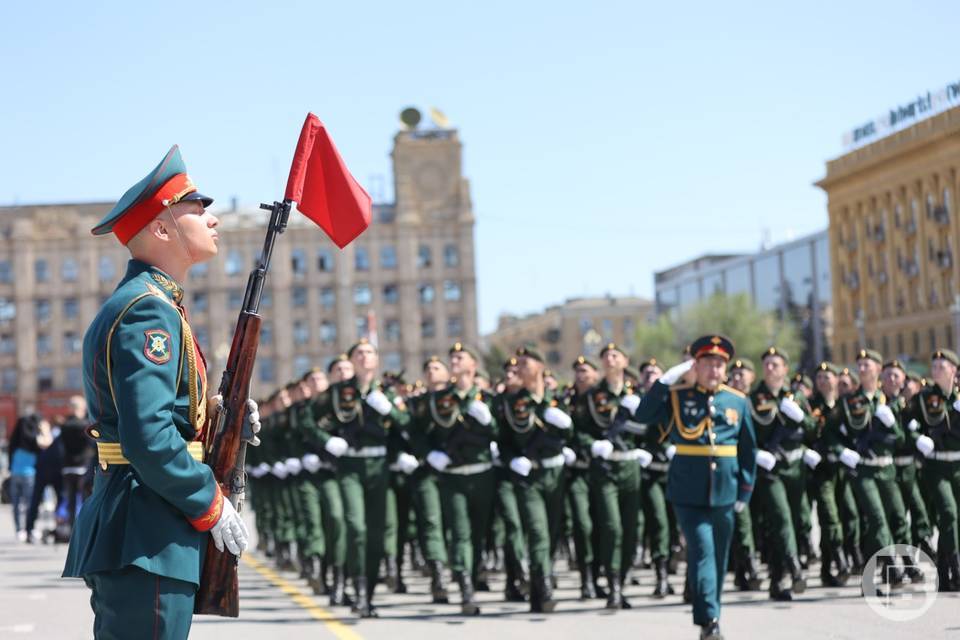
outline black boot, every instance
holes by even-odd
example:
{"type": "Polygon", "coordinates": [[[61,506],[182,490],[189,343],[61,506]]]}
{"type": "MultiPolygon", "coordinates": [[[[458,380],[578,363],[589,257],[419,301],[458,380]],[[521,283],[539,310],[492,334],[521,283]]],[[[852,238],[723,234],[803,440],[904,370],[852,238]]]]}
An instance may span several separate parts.
{"type": "Polygon", "coordinates": [[[678,543],[670,546],[670,551],[668,565],[668,573],[675,576],[678,572],[681,556],[683,549],[678,543]]]}
{"type": "Polygon", "coordinates": [[[784,579],[784,569],[781,563],[775,560],[770,565],[770,575],[769,596],[771,600],[778,601],[788,601],[792,600],[792,593],[790,588],[786,586],[784,579]]]}
{"type": "Polygon", "coordinates": [[[396,570],[396,586],[393,592],[399,594],[403,594],[407,593],[407,587],[404,580],[403,575],[403,566],[402,557],[397,563],[396,570]]]}
{"type": "Polygon", "coordinates": [[[684,587],[682,597],[684,603],[688,604],[692,603],[693,599],[693,592],[688,573],[685,578],[684,587]]]}
{"type": "MultiPolygon", "coordinates": [[[[838,586],[845,586],[849,580],[850,574],[850,568],[846,557],[842,549],[838,547],[833,550],[832,558],[837,570],[836,582],[838,586]]],[[[828,564],[825,556],[824,558],[824,564],[828,564]]]]}
{"type": "Polygon", "coordinates": [[[720,631],[719,623],[718,619],[713,619],[708,623],[701,626],[700,640],[723,640],[723,637],[720,631]]]}
{"type": "Polygon", "coordinates": [[[389,592],[397,593],[398,579],[397,574],[398,568],[397,558],[388,556],[384,558],[385,566],[385,577],[384,582],[389,592]]]}
{"type": "Polygon", "coordinates": [[[622,583],[617,577],[613,577],[614,575],[608,567],[607,571],[608,579],[608,596],[606,604],[606,609],[616,610],[620,609],[622,604],[622,583]]]}
{"type": "Polygon", "coordinates": [[[924,581],[924,576],[923,572],[910,555],[904,555],[902,557],[904,565],[904,572],[906,577],[910,579],[911,584],[918,584],[924,581]]]}
{"type": "Polygon", "coordinates": [[[620,582],[620,609],[632,609],[632,605],[627,598],[624,588],[624,584],[625,582],[624,577],[621,577],[620,582]]]}
{"type": "Polygon", "coordinates": [[[447,604],[449,601],[447,590],[445,583],[445,579],[443,563],[439,561],[429,561],[430,570],[432,603],[437,604],[447,604]]]}
{"type": "Polygon", "coordinates": [[[324,566],[320,557],[314,555],[306,558],[306,564],[308,568],[307,575],[307,581],[312,590],[315,595],[327,595],[324,573],[324,566]]]}
{"type": "Polygon", "coordinates": [[[594,590],[598,599],[606,599],[608,595],[601,582],[601,577],[606,574],[600,566],[594,566],[594,574],[593,578],[594,590]]]}
{"type": "Polygon", "coordinates": [[[851,574],[861,574],[864,566],[864,559],[859,545],[857,544],[849,543],[844,546],[849,563],[851,574]]]}
{"type": "Polygon", "coordinates": [[[896,564],[895,558],[891,557],[883,557],[880,562],[881,576],[881,580],[882,584],[887,584],[891,589],[903,585],[904,577],[903,571],[896,564]]]}
{"type": "Polygon", "coordinates": [[[288,542],[278,543],[276,559],[277,568],[282,571],[296,571],[297,569],[296,565],[293,559],[292,543],[288,542]]]}
{"type": "Polygon", "coordinates": [[[505,580],[504,599],[508,602],[523,602],[527,599],[519,586],[519,576],[520,568],[518,563],[513,559],[509,557],[505,561],[505,580]]]}
{"type": "Polygon", "coordinates": [[[594,586],[594,579],[591,565],[580,562],[579,571],[581,580],[580,595],[580,599],[583,600],[595,599],[597,596],[594,586]]]}
{"type": "Polygon", "coordinates": [[[329,602],[331,606],[343,606],[349,604],[348,599],[345,594],[345,581],[344,570],[342,566],[334,566],[332,571],[333,581],[329,591],[329,602]]]}
{"type": "Polygon", "coordinates": [[[355,596],[352,611],[362,618],[374,617],[369,600],[367,581],[366,577],[362,576],[355,576],[353,580],[355,596]]]}
{"type": "Polygon", "coordinates": [[[309,581],[311,577],[311,559],[308,557],[298,548],[297,555],[297,559],[299,566],[299,577],[309,581]]]}
{"type": "Polygon", "coordinates": [[[954,592],[960,591],[960,553],[955,552],[949,555],[947,562],[949,576],[948,579],[949,591],[954,592]]]}
{"type": "Polygon", "coordinates": [[[549,613],[553,612],[556,606],[556,602],[553,597],[553,591],[549,577],[545,575],[537,575],[533,580],[534,586],[539,593],[541,612],[545,613],[549,613]]]}
{"type": "Polygon", "coordinates": [[[745,554],[746,558],[746,569],[745,571],[746,585],[750,591],[757,591],[761,590],[762,582],[760,575],[760,565],[758,556],[755,552],[745,554]]]}
{"type": "Polygon", "coordinates": [[[668,577],[668,562],[666,558],[658,558],[654,560],[655,577],[656,583],[654,591],[652,595],[656,598],[663,598],[674,593],[669,584],[668,577]]]}
{"type": "Polygon", "coordinates": [[[790,556],[786,559],[787,569],[792,580],[792,592],[798,595],[804,593],[806,586],[806,578],[801,564],[797,556],[790,556]]]}
{"type": "Polygon", "coordinates": [[[479,615],[480,609],[474,601],[474,591],[471,576],[463,574],[457,574],[457,580],[461,593],[461,613],[466,616],[474,616],[479,615]]]}

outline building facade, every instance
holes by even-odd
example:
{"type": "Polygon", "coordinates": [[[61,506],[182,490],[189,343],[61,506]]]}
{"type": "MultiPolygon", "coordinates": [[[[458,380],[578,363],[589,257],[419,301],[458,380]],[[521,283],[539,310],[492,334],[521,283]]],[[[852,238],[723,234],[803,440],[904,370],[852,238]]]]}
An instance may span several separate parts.
{"type": "Polygon", "coordinates": [[[952,249],[960,243],[960,226],[956,218],[960,185],[960,107],[955,107],[828,162],[825,177],[817,183],[828,195],[835,324],[834,349],[840,359],[847,362],[862,345],[877,349],[887,356],[924,362],[935,348],[955,348],[960,320],[960,301],[957,284],[960,279],[960,266],[954,258],[952,249]]]}
{"type": "MultiPolygon", "coordinates": [[[[278,237],[261,307],[264,320],[253,394],[264,394],[315,366],[323,366],[360,337],[377,336],[384,369],[416,371],[427,356],[444,351],[456,340],[478,342],[473,216],[468,183],[461,173],[462,147],[456,130],[411,128],[397,133],[392,153],[396,202],[374,206],[371,228],[341,251],[311,222],[294,211],[287,231],[278,237]]],[[[0,207],[0,421],[33,407],[49,414],[63,412],[66,397],[82,389],[81,351],[84,332],[127,268],[128,253],[113,237],[94,238],[89,231],[113,203],[0,207]]],[[[250,270],[260,254],[269,214],[259,209],[214,211],[220,219],[220,255],[190,270],[184,302],[198,340],[207,357],[211,387],[219,383],[250,270]]]]}
{"type": "Polygon", "coordinates": [[[830,357],[830,337],[833,330],[830,245],[827,231],[822,231],[751,254],[743,255],[708,255],[654,274],[657,314],[667,314],[676,322],[681,322],[684,311],[718,293],[728,295],[747,294],[760,310],[775,313],[779,319],[794,321],[808,349],[801,356],[800,366],[811,367],[820,360],[830,357]]]}
{"type": "Polygon", "coordinates": [[[533,344],[544,354],[548,366],[564,379],[571,379],[569,369],[573,361],[581,354],[597,356],[601,347],[611,341],[620,344],[629,351],[633,351],[637,326],[654,320],[654,305],[651,300],[635,297],[608,297],[576,298],[548,308],[542,312],[521,317],[509,315],[501,315],[496,331],[484,337],[485,346],[504,355],[512,354],[520,345],[533,344]]]}

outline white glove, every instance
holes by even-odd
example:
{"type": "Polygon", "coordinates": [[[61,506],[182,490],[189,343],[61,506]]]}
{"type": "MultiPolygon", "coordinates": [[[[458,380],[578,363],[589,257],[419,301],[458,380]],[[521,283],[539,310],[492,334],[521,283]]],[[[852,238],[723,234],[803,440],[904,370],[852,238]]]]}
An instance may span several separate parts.
{"type": "Polygon", "coordinates": [[[672,460],[676,453],[676,445],[670,444],[665,450],[664,452],[668,460],[668,461],[672,460]]]}
{"type": "Polygon", "coordinates": [[[510,463],[510,467],[514,472],[523,477],[527,477],[532,469],[532,462],[527,457],[521,456],[512,459],[510,463]]]}
{"type": "Polygon", "coordinates": [[[803,460],[807,466],[811,469],[815,469],[822,460],[822,456],[816,451],[812,449],[805,449],[803,456],[803,460]]]}
{"type": "Polygon", "coordinates": [[[785,396],[781,401],[779,408],[781,413],[785,415],[790,419],[796,422],[801,422],[804,417],[804,412],[798,403],[791,398],[785,396]]]}
{"type": "Polygon", "coordinates": [[[271,472],[276,478],[283,479],[287,477],[288,473],[285,463],[281,461],[276,461],[271,468],[271,472]]]}
{"type": "Polygon", "coordinates": [[[216,547],[222,553],[225,547],[234,555],[238,555],[247,548],[249,535],[246,525],[230,501],[224,497],[221,515],[217,522],[210,531],[216,547]]]}
{"type": "Polygon", "coordinates": [[[398,456],[396,461],[401,470],[404,474],[409,475],[415,471],[420,465],[416,457],[405,452],[401,452],[398,456]]]}
{"type": "Polygon", "coordinates": [[[839,430],[840,431],[842,435],[846,436],[848,433],[845,423],[841,423],[839,430]]]}
{"type": "Polygon", "coordinates": [[[564,457],[564,464],[567,466],[572,466],[576,461],[576,455],[574,451],[568,447],[562,447],[562,453],[564,457]]]}
{"type": "Polygon", "coordinates": [[[631,415],[635,413],[640,403],[640,399],[638,395],[631,393],[620,398],[620,406],[628,410],[631,415]]]}
{"type": "Polygon", "coordinates": [[[896,421],[895,415],[888,405],[884,404],[879,404],[876,409],[875,414],[882,424],[888,428],[893,427],[896,421]]]}
{"type": "Polygon", "coordinates": [[[392,405],[386,396],[380,390],[374,390],[366,396],[366,403],[378,413],[383,416],[389,415],[392,405]]]}
{"type": "Polygon", "coordinates": [[[302,464],[299,458],[292,457],[285,460],[285,465],[287,470],[290,475],[298,475],[302,469],[302,464]]]}
{"type": "Polygon", "coordinates": [[[491,441],[489,446],[492,458],[495,460],[499,460],[500,454],[498,443],[495,441],[491,441]]]}
{"type": "Polygon", "coordinates": [[[336,457],[340,457],[346,452],[349,447],[348,443],[342,438],[334,436],[327,440],[325,446],[325,450],[332,455],[336,457]]]}
{"type": "Polygon", "coordinates": [[[489,425],[492,421],[492,415],[488,406],[483,401],[475,400],[470,403],[467,410],[467,414],[475,419],[480,424],[483,426],[489,425]]]}
{"type": "Polygon", "coordinates": [[[916,444],[916,448],[921,452],[924,457],[929,458],[932,454],[935,448],[935,442],[928,436],[922,435],[917,438],[916,444]]]}
{"type": "Polygon", "coordinates": [[[318,455],[313,453],[309,453],[303,456],[302,461],[303,468],[309,472],[314,473],[321,468],[321,461],[318,455]]]}
{"type": "Polygon", "coordinates": [[[955,401],[953,405],[954,410],[960,412],[960,399],[959,399],[955,401]]]}
{"type": "Polygon", "coordinates": [[[544,412],[544,418],[546,422],[560,429],[566,429],[570,428],[572,424],[572,420],[569,415],[568,415],[557,407],[549,407],[544,412]]]}
{"type": "Polygon", "coordinates": [[[757,465],[768,471],[772,470],[776,463],[776,458],[773,454],[766,450],[758,449],[756,452],[755,457],[757,465]]]}
{"type": "MultiPolygon", "coordinates": [[[[241,433],[241,439],[252,446],[260,446],[260,439],[256,436],[260,432],[261,426],[257,403],[252,398],[248,398],[246,405],[246,418],[243,423],[241,433]]],[[[222,411],[223,407],[222,399],[222,395],[218,394],[210,397],[208,402],[214,404],[218,411],[222,411]]]]}
{"type": "Polygon", "coordinates": [[[661,383],[669,386],[674,384],[690,370],[694,366],[695,360],[690,359],[669,369],[658,379],[661,383]]]}
{"type": "Polygon", "coordinates": [[[844,448],[840,455],[840,461],[845,465],[852,469],[856,468],[861,459],[860,454],[850,449],[844,448]]]}
{"type": "Polygon", "coordinates": [[[591,456],[595,458],[606,459],[611,455],[614,449],[613,443],[605,439],[595,440],[591,446],[591,456]]]}
{"type": "Polygon", "coordinates": [[[746,507],[746,503],[740,500],[736,501],[734,505],[734,509],[735,513],[741,513],[744,509],[746,507]]]}
{"type": "MultiPolygon", "coordinates": [[[[911,419],[909,423],[907,425],[908,430],[912,432],[916,432],[919,428],[920,426],[917,420],[915,419],[911,419]]],[[[960,400],[957,401],[960,402],[960,400]]]]}
{"type": "Polygon", "coordinates": [[[254,478],[261,478],[270,472],[272,466],[264,462],[262,462],[255,467],[251,473],[254,478]]]}
{"type": "Polygon", "coordinates": [[[444,452],[438,450],[434,450],[429,452],[426,458],[427,463],[432,467],[438,471],[443,471],[452,463],[452,459],[444,452]]]}
{"type": "Polygon", "coordinates": [[[640,464],[641,468],[646,468],[653,460],[653,455],[648,451],[644,449],[635,449],[637,458],[640,464]]]}

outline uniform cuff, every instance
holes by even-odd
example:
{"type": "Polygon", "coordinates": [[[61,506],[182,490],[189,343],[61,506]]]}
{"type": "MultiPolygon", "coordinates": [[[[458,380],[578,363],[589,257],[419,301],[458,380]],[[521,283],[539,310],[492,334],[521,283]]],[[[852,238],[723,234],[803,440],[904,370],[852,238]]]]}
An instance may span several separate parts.
{"type": "Polygon", "coordinates": [[[738,496],[737,500],[748,504],[751,498],[753,487],[752,485],[740,485],[738,496]]]}
{"type": "Polygon", "coordinates": [[[205,513],[196,519],[189,519],[190,524],[198,531],[203,532],[209,531],[217,522],[222,514],[224,497],[220,488],[219,483],[215,483],[215,487],[216,493],[210,505],[205,513]]]}

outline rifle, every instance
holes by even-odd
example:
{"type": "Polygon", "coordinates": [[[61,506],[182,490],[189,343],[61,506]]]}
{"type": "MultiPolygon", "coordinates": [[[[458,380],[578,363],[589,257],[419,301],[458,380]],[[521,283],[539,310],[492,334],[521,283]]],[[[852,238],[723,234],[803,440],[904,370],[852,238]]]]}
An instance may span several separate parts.
{"type": "MultiPolygon", "coordinates": [[[[272,212],[261,254],[256,265],[249,276],[243,304],[236,326],[225,370],[219,388],[223,403],[214,411],[205,445],[204,461],[211,467],[225,498],[229,499],[238,512],[242,510],[246,480],[245,465],[246,443],[241,439],[241,435],[259,341],[262,317],[258,314],[265,280],[277,235],[284,232],[293,202],[286,200],[271,205],[261,204],[261,208],[272,212]]],[[[222,552],[216,549],[212,538],[208,538],[199,587],[195,601],[194,613],[235,617],[239,615],[238,569],[239,558],[226,550],[222,552]]]]}

